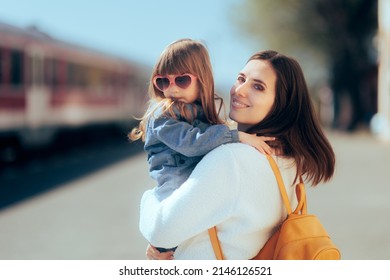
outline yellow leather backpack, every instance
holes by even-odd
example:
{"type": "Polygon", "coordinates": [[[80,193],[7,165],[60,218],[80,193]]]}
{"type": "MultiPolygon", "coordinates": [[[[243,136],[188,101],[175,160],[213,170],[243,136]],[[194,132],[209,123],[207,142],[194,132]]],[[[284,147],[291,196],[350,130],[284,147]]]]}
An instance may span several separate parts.
{"type": "MultiPolygon", "coordinates": [[[[284,204],[287,210],[287,218],[277,227],[275,231],[257,255],[252,258],[252,260],[339,260],[341,257],[340,251],[330,238],[324,227],[315,215],[307,214],[307,209],[305,187],[301,177],[300,182],[296,186],[296,193],[298,201],[298,207],[292,212],[291,206],[287,196],[286,190],[278,167],[274,160],[271,156],[267,156],[274,173],[277,180],[284,204]]],[[[216,258],[220,260],[224,259],[221,246],[217,236],[217,230],[215,226],[209,229],[209,233],[216,258]]]]}

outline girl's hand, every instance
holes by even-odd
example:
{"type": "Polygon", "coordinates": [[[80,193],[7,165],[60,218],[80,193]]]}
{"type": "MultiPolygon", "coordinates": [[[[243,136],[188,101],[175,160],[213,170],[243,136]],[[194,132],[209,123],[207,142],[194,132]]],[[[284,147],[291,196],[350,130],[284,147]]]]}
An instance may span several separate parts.
{"type": "Polygon", "coordinates": [[[273,141],[277,138],[273,137],[261,136],[257,136],[253,134],[249,134],[244,132],[238,131],[240,142],[251,145],[252,146],[262,153],[268,155],[275,154],[275,151],[265,142],[268,141],[273,141]]]}
{"type": "Polygon", "coordinates": [[[175,253],[172,251],[162,252],[164,253],[159,252],[155,247],[150,244],[149,244],[146,250],[146,255],[148,260],[173,260],[174,258],[173,254],[175,253]]]}

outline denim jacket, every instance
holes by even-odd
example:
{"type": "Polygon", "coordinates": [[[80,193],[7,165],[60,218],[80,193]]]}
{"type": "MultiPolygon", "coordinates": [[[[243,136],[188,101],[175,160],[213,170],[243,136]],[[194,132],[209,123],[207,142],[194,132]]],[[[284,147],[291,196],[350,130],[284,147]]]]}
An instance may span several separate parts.
{"type": "Polygon", "coordinates": [[[157,186],[155,189],[156,198],[162,200],[169,196],[174,190],[178,188],[186,181],[198,162],[202,159],[203,156],[221,144],[239,142],[238,134],[238,130],[230,130],[228,126],[222,124],[214,125],[204,122],[206,121],[202,107],[197,103],[197,117],[194,122],[190,124],[181,118],[176,119],[165,116],[157,109],[153,116],[149,118],[146,129],[146,135],[144,148],[148,155],[149,171],[152,178],[157,181],[157,186]]]}

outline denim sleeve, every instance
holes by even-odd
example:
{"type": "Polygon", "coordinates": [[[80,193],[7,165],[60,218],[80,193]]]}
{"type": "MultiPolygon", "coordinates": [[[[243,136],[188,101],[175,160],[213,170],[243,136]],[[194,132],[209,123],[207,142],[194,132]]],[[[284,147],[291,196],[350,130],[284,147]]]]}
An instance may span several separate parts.
{"type": "Polygon", "coordinates": [[[230,130],[228,126],[221,124],[208,126],[201,122],[197,122],[199,126],[195,126],[183,121],[181,121],[169,118],[159,118],[154,120],[154,123],[151,128],[158,139],[170,148],[181,154],[182,154],[188,157],[202,156],[217,147],[223,144],[239,142],[238,131],[236,130],[230,130]]]}

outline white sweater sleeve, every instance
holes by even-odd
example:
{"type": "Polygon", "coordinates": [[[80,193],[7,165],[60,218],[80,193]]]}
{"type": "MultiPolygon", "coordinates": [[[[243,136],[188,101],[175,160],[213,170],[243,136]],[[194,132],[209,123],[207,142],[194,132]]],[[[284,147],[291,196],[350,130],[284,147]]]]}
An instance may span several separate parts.
{"type": "Polygon", "coordinates": [[[160,202],[154,195],[152,190],[146,191],[141,199],[140,214],[140,230],[143,235],[151,244],[155,246],[168,248],[173,247],[190,238],[227,219],[230,215],[235,206],[238,195],[240,184],[239,168],[236,163],[233,153],[224,144],[209,153],[198,164],[187,181],[169,197],[160,202]]]}

